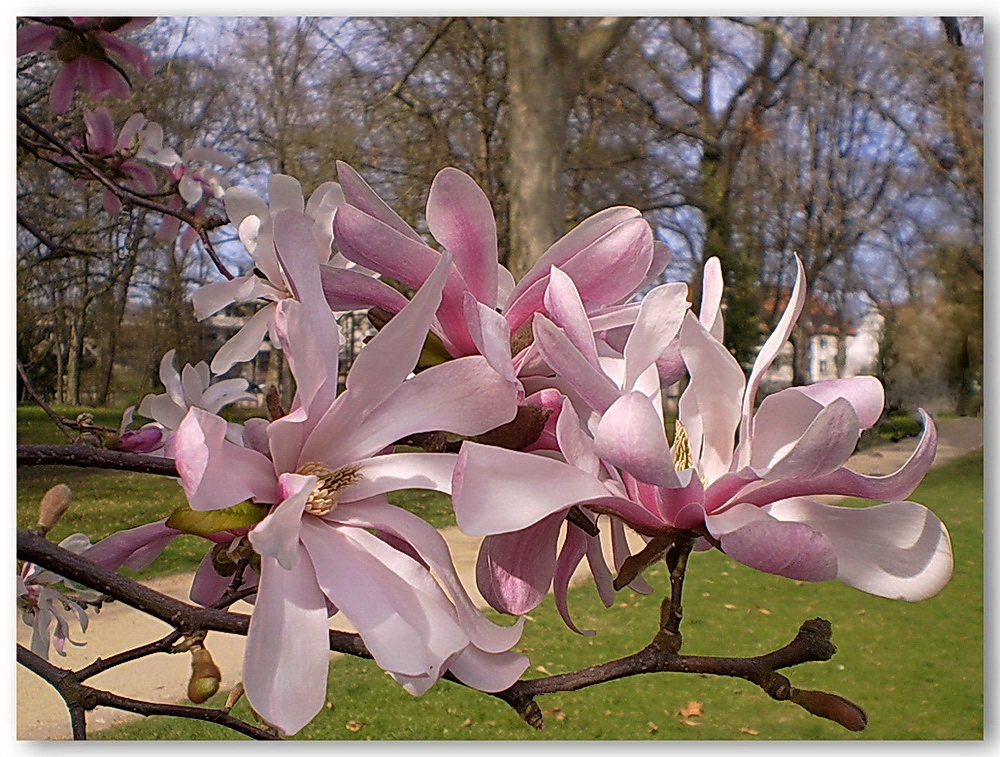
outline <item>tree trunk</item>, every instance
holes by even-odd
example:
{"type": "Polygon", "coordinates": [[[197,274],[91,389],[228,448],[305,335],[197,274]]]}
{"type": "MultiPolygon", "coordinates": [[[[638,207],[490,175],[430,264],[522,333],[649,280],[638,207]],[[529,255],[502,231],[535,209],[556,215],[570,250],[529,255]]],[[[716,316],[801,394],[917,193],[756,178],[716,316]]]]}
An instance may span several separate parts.
{"type": "Polygon", "coordinates": [[[506,264],[517,281],[529,270],[548,247],[565,232],[566,190],[563,180],[570,109],[583,85],[587,71],[604,59],[627,31],[629,20],[603,18],[593,21],[572,45],[557,29],[558,19],[541,17],[505,18],[503,26],[510,103],[509,156],[507,179],[510,201],[510,247],[506,264]]]}

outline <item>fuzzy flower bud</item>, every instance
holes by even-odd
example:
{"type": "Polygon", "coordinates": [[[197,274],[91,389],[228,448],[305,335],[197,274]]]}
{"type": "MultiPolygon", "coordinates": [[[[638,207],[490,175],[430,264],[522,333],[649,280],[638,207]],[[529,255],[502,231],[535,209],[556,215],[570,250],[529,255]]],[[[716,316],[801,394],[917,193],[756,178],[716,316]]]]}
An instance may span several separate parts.
{"type": "Polygon", "coordinates": [[[48,533],[52,529],[68,508],[72,500],[72,491],[66,484],[57,484],[47,491],[40,502],[39,509],[37,528],[43,535],[48,533]]]}

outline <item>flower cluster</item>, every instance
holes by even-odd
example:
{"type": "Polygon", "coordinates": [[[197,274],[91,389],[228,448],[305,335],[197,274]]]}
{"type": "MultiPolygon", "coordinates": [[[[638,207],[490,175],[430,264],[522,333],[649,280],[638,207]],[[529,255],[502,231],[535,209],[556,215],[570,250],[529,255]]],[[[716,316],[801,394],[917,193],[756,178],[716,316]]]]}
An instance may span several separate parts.
{"type": "Polygon", "coordinates": [[[286,414],[234,424],[217,415],[222,406],[246,396],[240,378],[212,383],[205,363],[176,374],[171,351],[160,366],[167,394],[147,397],[139,409],[165,434],[189,505],[165,520],[107,538],[87,554],[108,567],[145,565],[177,534],[193,531],[216,543],[199,568],[191,598],[208,605],[230,587],[235,552],[255,555],[240,580],[257,589],[244,666],[245,691],[255,711],[285,734],[301,729],[323,706],[327,666],[327,618],[341,611],[355,624],[376,662],[413,694],[422,694],[446,672],[474,687],[494,692],[513,684],[529,663],[513,650],[522,627],[494,625],[473,605],[438,531],[386,499],[392,490],[429,489],[452,494],[458,527],[483,539],[477,569],[478,588],[495,609],[523,616],[551,591],[567,625],[576,631],[566,601],[569,578],[585,557],[605,605],[624,584],[643,591],[642,567],[623,570],[632,556],[627,530],[641,534],[647,566],[681,536],[757,569],[804,581],[840,580],[872,594],[912,601],[933,595],[949,580],[952,560],[947,529],[926,507],[905,500],[932,462],[937,438],[930,417],[914,455],[898,472],[877,478],[844,467],[860,436],[882,414],[882,387],[867,376],[786,389],[756,402],[760,380],[793,329],[805,296],[801,265],[790,303],[747,377],[723,345],[722,274],[717,260],[708,261],[696,316],[680,283],[654,285],[670,256],[635,209],[615,208],[594,215],[554,244],[517,285],[497,261],[496,227],[486,197],[466,174],[445,168],[430,187],[426,224],[443,250],[428,244],[344,164],[338,182],[321,186],[307,202],[293,177],[272,176],[269,204],[244,189],[229,189],[225,204],[254,263],[253,274],[202,288],[194,297],[201,318],[237,300],[267,303],[211,362],[216,374],[254,356],[265,333],[286,353],[297,388],[286,414]],[[361,306],[381,314],[382,329],[360,352],[340,390],[338,311],[361,306]],[[457,451],[398,451],[398,442],[437,431],[463,441],[457,451]],[[686,376],[673,434],[664,421],[662,391],[686,376]],[[826,505],[813,497],[832,493],[887,501],[869,509],[826,505]],[[380,280],[381,274],[414,288],[411,300],[380,280]],[[609,540],[614,564],[608,566],[603,540],[609,540]]]}

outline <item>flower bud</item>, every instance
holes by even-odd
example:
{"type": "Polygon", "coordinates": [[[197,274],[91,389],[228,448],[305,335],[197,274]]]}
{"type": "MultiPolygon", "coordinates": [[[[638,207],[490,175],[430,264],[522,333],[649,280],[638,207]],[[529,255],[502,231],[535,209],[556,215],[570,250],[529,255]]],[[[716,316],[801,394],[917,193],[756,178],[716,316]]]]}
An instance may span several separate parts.
{"type": "Polygon", "coordinates": [[[868,718],[866,713],[861,707],[838,695],[818,691],[794,689],[792,693],[791,700],[814,715],[832,720],[852,731],[860,731],[865,729],[868,723],[868,718]]]}
{"type": "Polygon", "coordinates": [[[48,490],[43,497],[39,506],[37,529],[44,535],[52,529],[71,504],[72,496],[71,489],[65,484],[57,484],[48,490]]]}
{"type": "Polygon", "coordinates": [[[191,648],[192,660],[192,673],[188,687],[188,699],[197,704],[203,703],[218,691],[221,680],[221,672],[214,662],[208,650],[201,646],[191,648]]]}

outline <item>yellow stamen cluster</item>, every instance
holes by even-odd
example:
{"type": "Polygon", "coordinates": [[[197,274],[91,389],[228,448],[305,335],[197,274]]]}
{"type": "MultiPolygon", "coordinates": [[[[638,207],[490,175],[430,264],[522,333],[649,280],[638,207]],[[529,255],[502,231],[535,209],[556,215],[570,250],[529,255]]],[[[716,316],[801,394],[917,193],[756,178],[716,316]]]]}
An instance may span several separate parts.
{"type": "Polygon", "coordinates": [[[300,475],[309,475],[316,476],[318,480],[307,500],[305,507],[305,512],[319,516],[328,514],[338,504],[338,491],[360,480],[360,466],[356,465],[349,466],[333,471],[327,466],[321,463],[310,462],[300,466],[296,473],[300,475]]]}
{"type": "Polygon", "coordinates": [[[675,470],[682,471],[694,466],[690,442],[683,424],[679,420],[675,422],[675,434],[672,448],[675,470]]]}
{"type": "Polygon", "coordinates": [[[675,422],[675,434],[672,449],[674,460],[675,470],[679,472],[693,467],[697,472],[703,484],[707,483],[705,478],[695,464],[693,457],[690,441],[685,428],[679,420],[675,422]]]}

